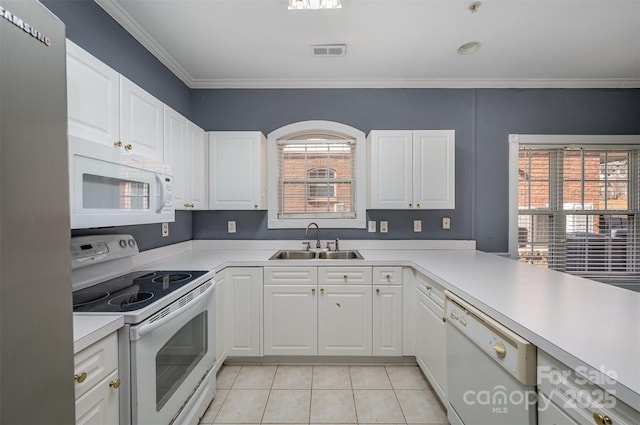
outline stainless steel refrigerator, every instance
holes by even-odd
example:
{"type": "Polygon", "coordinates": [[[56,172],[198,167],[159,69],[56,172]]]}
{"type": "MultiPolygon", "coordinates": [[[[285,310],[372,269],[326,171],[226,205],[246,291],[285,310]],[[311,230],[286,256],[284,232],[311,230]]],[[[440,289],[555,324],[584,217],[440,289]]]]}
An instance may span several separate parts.
{"type": "Polygon", "coordinates": [[[36,0],[0,0],[0,424],[71,424],[75,422],[73,367],[72,309],[70,274],[70,245],[66,100],[65,25],[36,0]]]}

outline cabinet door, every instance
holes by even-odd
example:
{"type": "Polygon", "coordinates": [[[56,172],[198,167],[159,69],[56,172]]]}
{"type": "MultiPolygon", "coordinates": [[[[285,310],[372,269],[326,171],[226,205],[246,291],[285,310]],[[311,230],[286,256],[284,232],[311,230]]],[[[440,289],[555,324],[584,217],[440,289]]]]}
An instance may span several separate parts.
{"type": "Polygon", "coordinates": [[[187,186],[187,199],[191,209],[201,210],[208,208],[206,186],[207,177],[206,172],[206,165],[207,159],[206,154],[205,131],[189,121],[187,125],[188,144],[186,164],[187,186]]]}
{"type": "Polygon", "coordinates": [[[260,209],[265,208],[264,202],[266,175],[266,140],[260,132],[209,132],[209,208],[215,210],[254,209],[260,209]]]}
{"type": "Polygon", "coordinates": [[[372,285],[321,285],[319,286],[318,305],[318,355],[372,355],[372,285]]]}
{"type": "Polygon", "coordinates": [[[262,307],[263,303],[262,296],[262,270],[258,268],[228,268],[226,279],[229,300],[227,305],[228,309],[228,324],[226,335],[228,339],[228,356],[261,356],[262,307]]]}
{"type": "Polygon", "coordinates": [[[377,209],[401,209],[410,208],[412,203],[412,131],[372,131],[369,137],[370,141],[370,208],[377,209]]]}
{"type": "Polygon", "coordinates": [[[264,355],[317,355],[317,289],[315,285],[264,285],[264,355]]]}
{"type": "Polygon", "coordinates": [[[172,195],[175,209],[188,209],[188,185],[186,161],[189,154],[187,146],[188,145],[187,130],[187,119],[164,104],[164,162],[171,165],[173,174],[172,195]]]}
{"type": "Polygon", "coordinates": [[[226,315],[228,302],[227,297],[228,290],[227,285],[226,272],[225,271],[216,274],[215,302],[216,306],[215,315],[216,320],[215,325],[216,329],[215,336],[216,368],[219,370],[227,356],[227,328],[227,319],[226,315]]]}
{"type": "Polygon", "coordinates": [[[164,111],[162,102],[132,82],[121,75],[120,80],[120,120],[121,140],[127,151],[163,162],[164,127],[163,122],[164,111]]]}
{"type": "Polygon", "coordinates": [[[376,286],[373,290],[373,356],[402,356],[402,286],[376,286]]]}
{"type": "Polygon", "coordinates": [[[67,40],[67,85],[69,134],[84,139],[113,147],[120,137],[119,108],[119,74],[115,71],[72,42],[67,40]]]}
{"type": "Polygon", "coordinates": [[[445,324],[442,320],[444,310],[433,302],[428,296],[418,290],[417,293],[418,308],[417,317],[418,340],[417,349],[417,360],[419,365],[432,385],[438,395],[445,405],[447,401],[446,358],[445,324]]]}
{"type": "Polygon", "coordinates": [[[413,158],[413,171],[414,175],[413,186],[413,200],[416,208],[429,209],[455,209],[455,130],[444,130],[430,131],[414,131],[413,158]]]}
{"type": "Polygon", "coordinates": [[[119,391],[115,385],[110,384],[118,379],[118,371],[116,370],[102,381],[97,384],[81,397],[76,400],[76,424],[79,425],[89,424],[94,425],[111,425],[119,423],[119,391]]]}

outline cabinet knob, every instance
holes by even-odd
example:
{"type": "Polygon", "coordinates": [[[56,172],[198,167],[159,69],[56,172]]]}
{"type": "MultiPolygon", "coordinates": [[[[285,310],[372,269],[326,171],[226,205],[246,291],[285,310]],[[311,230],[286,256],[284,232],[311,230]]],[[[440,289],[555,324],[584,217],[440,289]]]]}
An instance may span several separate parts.
{"type": "Polygon", "coordinates": [[[432,290],[432,286],[428,285],[426,287],[427,291],[431,291],[432,290]]]}
{"type": "Polygon", "coordinates": [[[122,143],[121,141],[117,141],[115,142],[114,143],[114,147],[118,148],[122,147],[122,143]]]}
{"type": "Polygon", "coordinates": [[[321,288],[320,291],[321,294],[324,294],[324,288],[321,288]]]}
{"type": "Polygon", "coordinates": [[[593,418],[594,420],[597,425],[612,425],[613,423],[612,419],[610,417],[600,414],[602,413],[597,412],[593,414],[593,418]]]}
{"type": "Polygon", "coordinates": [[[258,205],[256,204],[254,204],[254,209],[257,209],[258,207],[258,205]]]}
{"type": "Polygon", "coordinates": [[[380,293],[380,289],[378,288],[376,288],[376,293],[379,294],[380,293]]]}
{"type": "Polygon", "coordinates": [[[346,281],[348,279],[348,275],[343,275],[343,277],[346,281]]]}
{"type": "Polygon", "coordinates": [[[80,373],[82,374],[74,374],[74,380],[79,383],[81,383],[85,381],[87,377],[87,373],[85,372],[80,373]]]}
{"type": "Polygon", "coordinates": [[[134,148],[133,147],[131,144],[127,144],[126,146],[125,144],[125,149],[129,151],[130,151],[134,148]]]}
{"type": "Polygon", "coordinates": [[[420,203],[417,203],[416,206],[416,208],[420,208],[420,203]]]}
{"type": "Polygon", "coordinates": [[[111,388],[116,389],[120,387],[121,382],[119,378],[118,379],[110,381],[109,386],[111,388]]]}
{"type": "Polygon", "coordinates": [[[312,294],[315,294],[316,290],[316,288],[312,288],[311,290],[312,294]]]}
{"type": "Polygon", "coordinates": [[[392,275],[388,274],[384,277],[389,281],[391,280],[391,276],[392,275]]]}
{"type": "Polygon", "coordinates": [[[408,206],[409,208],[413,208],[413,204],[411,203],[409,203],[408,206]]]}

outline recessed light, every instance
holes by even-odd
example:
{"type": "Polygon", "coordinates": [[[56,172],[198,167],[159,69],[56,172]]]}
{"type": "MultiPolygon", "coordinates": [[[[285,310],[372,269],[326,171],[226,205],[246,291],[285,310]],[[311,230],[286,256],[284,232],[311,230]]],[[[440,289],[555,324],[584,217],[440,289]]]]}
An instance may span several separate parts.
{"type": "Polygon", "coordinates": [[[457,51],[459,55],[467,55],[472,54],[476,52],[480,49],[481,45],[481,43],[474,41],[463,44],[459,47],[457,51]]]}

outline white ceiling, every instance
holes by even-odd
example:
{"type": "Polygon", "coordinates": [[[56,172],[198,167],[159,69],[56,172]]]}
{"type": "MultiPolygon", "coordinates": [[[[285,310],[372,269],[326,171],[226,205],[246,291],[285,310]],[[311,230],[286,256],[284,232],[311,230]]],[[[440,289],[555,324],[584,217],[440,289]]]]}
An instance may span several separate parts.
{"type": "Polygon", "coordinates": [[[640,87],[640,0],[484,0],[476,14],[467,9],[473,0],[342,0],[343,8],[336,10],[287,10],[288,0],[94,0],[101,6],[191,88],[380,87],[640,87]],[[347,43],[347,54],[343,57],[311,57],[310,44],[347,43]],[[457,55],[457,48],[470,40],[483,44],[477,54],[457,55]]]}

